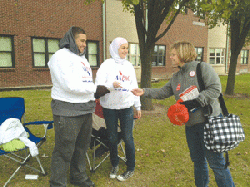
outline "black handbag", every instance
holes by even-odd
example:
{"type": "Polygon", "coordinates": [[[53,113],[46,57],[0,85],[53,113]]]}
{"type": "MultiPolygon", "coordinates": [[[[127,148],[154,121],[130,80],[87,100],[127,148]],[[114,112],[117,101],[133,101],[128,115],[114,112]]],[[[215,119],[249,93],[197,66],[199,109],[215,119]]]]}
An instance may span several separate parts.
{"type": "MultiPolygon", "coordinates": [[[[224,153],[225,151],[226,155],[226,167],[230,164],[229,162],[228,151],[233,149],[238,146],[240,142],[245,140],[245,134],[241,124],[239,116],[233,114],[229,114],[227,109],[225,103],[222,93],[220,93],[219,100],[223,115],[221,116],[215,117],[207,115],[207,122],[204,127],[204,139],[205,147],[209,150],[215,152],[224,153]]],[[[200,90],[201,91],[205,89],[204,81],[202,80],[200,63],[198,63],[196,71],[199,84],[200,90]]]]}

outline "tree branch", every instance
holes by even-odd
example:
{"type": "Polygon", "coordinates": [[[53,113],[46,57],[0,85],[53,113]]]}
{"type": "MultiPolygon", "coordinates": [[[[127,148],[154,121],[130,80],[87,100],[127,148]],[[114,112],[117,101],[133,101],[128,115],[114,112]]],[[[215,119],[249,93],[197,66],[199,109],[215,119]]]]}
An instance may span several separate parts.
{"type": "Polygon", "coordinates": [[[155,5],[150,5],[149,8],[148,21],[149,19],[148,27],[149,25],[147,39],[148,46],[154,45],[155,43],[155,38],[159,30],[162,23],[170,11],[170,9],[174,1],[175,0],[165,0],[155,1],[151,0],[150,3],[155,5]],[[149,34],[150,32],[150,36],[149,34]],[[155,3],[152,3],[153,2],[155,3]]]}
{"type": "MultiPolygon", "coordinates": [[[[147,17],[148,21],[148,30],[150,30],[150,33],[155,33],[155,29],[156,30],[158,29],[159,19],[159,18],[164,7],[165,6],[160,6],[160,1],[158,0],[149,0],[148,3],[149,1],[148,8],[148,13],[147,17]]],[[[150,37],[149,35],[148,37],[150,37]]]]}
{"type": "Polygon", "coordinates": [[[238,14],[236,12],[235,14],[231,16],[230,21],[231,38],[231,49],[232,55],[234,52],[234,54],[238,53],[239,46],[239,42],[240,38],[239,39],[240,33],[240,29],[241,23],[237,17],[238,14]]]}
{"type": "MultiPolygon", "coordinates": [[[[178,9],[173,17],[165,30],[155,38],[155,42],[156,42],[161,38],[167,33],[171,26],[174,22],[176,18],[179,14],[183,6],[188,2],[190,1],[188,0],[183,0],[181,4],[179,5],[179,9],[178,9]]],[[[165,12],[163,13],[166,14],[164,18],[165,19],[167,14],[169,13],[165,12]]],[[[167,11],[166,9],[165,11],[167,11]]],[[[163,23],[163,20],[162,21],[163,23]]]]}
{"type": "Polygon", "coordinates": [[[139,4],[135,5],[134,4],[135,16],[135,20],[137,32],[140,46],[140,49],[143,50],[143,47],[145,43],[145,39],[146,31],[144,23],[143,24],[144,18],[144,11],[143,7],[140,7],[144,5],[140,3],[144,1],[142,0],[141,0],[139,4]]]}
{"type": "Polygon", "coordinates": [[[240,44],[239,44],[241,48],[244,46],[246,38],[249,34],[250,28],[250,21],[249,17],[246,16],[244,22],[243,26],[242,31],[240,34],[239,39],[240,40],[240,44]]]}

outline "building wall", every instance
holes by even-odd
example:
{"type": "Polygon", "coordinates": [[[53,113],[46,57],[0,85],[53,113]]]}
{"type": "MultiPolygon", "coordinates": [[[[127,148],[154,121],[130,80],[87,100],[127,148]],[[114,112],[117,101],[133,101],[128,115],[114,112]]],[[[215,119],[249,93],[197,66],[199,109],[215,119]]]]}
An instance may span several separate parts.
{"type": "MultiPolygon", "coordinates": [[[[176,19],[174,23],[171,28],[166,35],[159,40],[156,44],[166,45],[166,57],[165,66],[152,67],[152,78],[169,78],[175,70],[171,68],[171,62],[169,56],[169,49],[170,45],[176,41],[183,40],[189,41],[195,45],[195,47],[204,47],[204,58],[206,61],[207,55],[207,34],[208,36],[207,28],[204,23],[200,22],[198,18],[194,16],[193,12],[189,11],[187,15],[179,15],[176,19]]],[[[131,13],[124,11],[122,5],[121,1],[117,0],[106,0],[106,46],[107,56],[109,59],[109,45],[112,40],[116,37],[120,36],[125,38],[131,43],[139,43],[135,23],[135,18],[131,13]]],[[[138,81],[140,78],[140,73],[141,75],[140,67],[135,67],[138,81]]],[[[163,23],[160,31],[158,32],[161,33],[167,27],[166,23],[163,23]]]]}
{"type": "MultiPolygon", "coordinates": [[[[128,12],[123,10],[122,2],[118,0],[106,0],[106,5],[105,3],[106,11],[106,58],[110,58],[109,47],[110,43],[117,37],[122,37],[126,39],[129,43],[134,43],[138,44],[139,42],[135,23],[135,19],[134,15],[128,12]]],[[[136,74],[138,81],[140,80],[141,72],[141,71],[140,67],[135,67],[136,74]]]]}
{"type": "MultiPolygon", "coordinates": [[[[227,38],[227,25],[219,24],[219,25],[212,29],[209,29],[208,32],[208,47],[207,60],[209,63],[209,49],[212,48],[224,48],[225,50],[225,57],[227,56],[228,56],[228,60],[226,62],[226,57],[225,59],[225,63],[223,64],[212,64],[213,67],[218,74],[221,75],[228,73],[230,65],[230,37],[227,38]]],[[[236,71],[237,75],[239,73],[249,73],[250,71],[250,67],[249,63],[247,64],[241,64],[241,53],[238,57],[236,71]]],[[[249,50],[250,52],[250,46],[245,46],[241,49],[244,50],[249,50]]],[[[248,58],[250,61],[249,55],[248,58]]]]}
{"type": "Polygon", "coordinates": [[[139,43],[135,24],[135,18],[132,14],[127,11],[123,11],[123,9],[122,2],[117,0],[106,0],[106,40],[107,54],[107,58],[110,58],[109,50],[109,46],[112,41],[117,37],[122,37],[128,40],[128,42],[135,43],[139,43]]]}
{"type": "MultiPolygon", "coordinates": [[[[207,58],[207,62],[209,62],[209,49],[212,48],[221,48],[225,49],[225,57],[229,49],[227,47],[227,25],[220,24],[216,27],[208,30],[208,45],[207,58]]],[[[213,67],[218,74],[224,74],[226,73],[225,64],[229,62],[226,62],[226,58],[224,64],[212,64],[213,67]]]]}
{"type": "MultiPolygon", "coordinates": [[[[207,45],[208,35],[207,26],[195,16],[191,10],[188,10],[187,14],[182,14],[178,15],[174,23],[166,34],[166,35],[161,38],[157,43],[160,44],[165,44],[166,46],[166,63],[165,67],[157,67],[153,68],[153,77],[160,78],[168,78],[173,75],[172,74],[172,73],[178,71],[175,69],[171,68],[170,52],[170,48],[173,43],[177,41],[187,41],[191,43],[196,47],[203,47],[204,49],[204,56],[203,58],[205,62],[207,58],[207,45]]],[[[163,23],[160,31],[158,32],[160,33],[167,27],[165,23],[163,23]]]]}
{"type": "MultiPolygon", "coordinates": [[[[238,57],[236,69],[236,73],[240,73],[238,74],[245,73],[250,73],[250,45],[246,46],[245,46],[241,49],[243,50],[247,50],[249,51],[248,56],[248,64],[241,64],[241,53],[238,57]]],[[[229,65],[230,67],[230,64],[229,65]]]]}
{"type": "MultiPolygon", "coordinates": [[[[71,26],[79,26],[85,29],[87,35],[87,39],[92,40],[99,41],[100,59],[101,64],[104,60],[103,48],[105,46],[106,58],[110,58],[109,51],[109,44],[114,38],[119,36],[125,38],[131,43],[139,43],[135,23],[135,18],[131,13],[124,11],[120,0],[106,0],[105,11],[102,12],[102,4],[99,0],[86,6],[82,0],[49,0],[45,1],[35,0],[28,0],[22,1],[10,0],[8,1],[0,1],[0,35],[14,35],[15,68],[0,68],[0,88],[11,87],[18,87],[51,85],[50,73],[48,68],[34,68],[32,60],[32,44],[31,37],[53,38],[58,39],[62,38],[71,26]],[[104,13],[106,17],[105,24],[105,30],[106,42],[103,46],[103,25],[102,20],[104,13]]],[[[176,70],[171,68],[170,53],[169,49],[171,44],[177,41],[184,40],[189,41],[197,47],[204,47],[204,61],[209,62],[209,47],[225,47],[226,39],[225,35],[226,30],[224,26],[210,30],[190,11],[184,15],[179,15],[165,36],[160,39],[156,44],[161,44],[166,46],[166,56],[165,66],[152,67],[152,78],[169,78],[176,70]]],[[[240,64],[240,56],[239,56],[237,68],[237,73],[250,72],[250,64],[244,65],[240,64]]],[[[214,67],[218,73],[225,71],[225,67],[221,66],[214,67]]],[[[140,67],[135,67],[138,79],[140,79],[140,67]]],[[[163,22],[160,33],[167,27],[163,22]]],[[[98,68],[92,68],[94,76],[98,68]]],[[[243,49],[250,49],[249,45],[243,49]]]]}
{"type": "MultiPolygon", "coordinates": [[[[102,49],[102,43],[103,39],[102,32],[102,6],[101,2],[95,2],[88,5],[84,5],[84,1],[80,0],[70,1],[72,0],[49,0],[45,1],[35,0],[31,0],[19,1],[12,0],[8,1],[0,1],[0,35],[14,35],[15,61],[15,68],[0,68],[0,79],[1,77],[0,87],[20,87],[27,86],[50,85],[51,83],[49,68],[33,68],[32,55],[31,37],[38,37],[61,39],[71,26],[77,26],[81,27],[86,31],[87,39],[99,41],[100,43],[100,49],[102,49]]],[[[100,61],[102,61],[103,50],[100,50],[100,61]]]]}

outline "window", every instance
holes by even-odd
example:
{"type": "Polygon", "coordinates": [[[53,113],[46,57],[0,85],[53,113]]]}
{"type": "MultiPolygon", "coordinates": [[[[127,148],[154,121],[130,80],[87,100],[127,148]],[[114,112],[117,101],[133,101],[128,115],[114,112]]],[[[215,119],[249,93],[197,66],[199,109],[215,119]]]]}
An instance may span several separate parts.
{"type": "Polygon", "coordinates": [[[13,68],[14,66],[14,41],[12,36],[0,36],[0,68],[13,68]]]}
{"type": "Polygon", "coordinates": [[[153,58],[152,66],[165,66],[165,61],[166,47],[163,45],[155,45],[154,49],[153,58]]]}
{"type": "Polygon", "coordinates": [[[99,66],[99,43],[95,41],[87,41],[87,44],[86,57],[88,60],[91,66],[99,66]]]}
{"type": "Polygon", "coordinates": [[[47,67],[47,64],[52,55],[58,50],[59,50],[59,39],[38,38],[33,38],[32,40],[33,56],[33,63],[34,67],[47,67]]]}
{"type": "Polygon", "coordinates": [[[139,44],[134,44],[130,43],[129,46],[128,60],[135,66],[140,66],[140,51],[139,44]]]}
{"type": "Polygon", "coordinates": [[[210,49],[210,64],[224,64],[225,54],[224,49],[210,49]]]}
{"type": "Polygon", "coordinates": [[[196,59],[196,61],[198,61],[202,62],[203,60],[204,52],[204,48],[200,47],[197,47],[195,48],[197,56],[196,59]]]}
{"type": "Polygon", "coordinates": [[[248,64],[248,62],[249,50],[241,50],[241,64],[248,64]]]}

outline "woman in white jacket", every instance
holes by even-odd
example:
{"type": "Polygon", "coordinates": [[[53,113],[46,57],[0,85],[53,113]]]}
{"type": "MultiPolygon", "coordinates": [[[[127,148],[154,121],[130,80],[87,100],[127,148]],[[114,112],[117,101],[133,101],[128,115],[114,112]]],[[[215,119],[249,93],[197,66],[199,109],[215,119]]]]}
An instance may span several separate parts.
{"type": "Polygon", "coordinates": [[[135,149],[133,135],[133,122],[134,114],[133,105],[136,110],[136,117],[141,118],[140,102],[140,98],[138,96],[134,96],[130,91],[134,88],[138,88],[134,67],[130,62],[125,59],[128,52],[128,43],[126,39],[118,37],[119,38],[114,39],[110,45],[111,58],[104,61],[101,65],[96,75],[96,85],[102,85],[108,88],[111,92],[100,98],[100,103],[103,108],[103,111],[109,137],[110,156],[112,167],[110,175],[110,178],[116,178],[121,181],[124,181],[129,178],[134,174],[135,164],[135,149]],[[122,137],[125,143],[125,149],[127,170],[121,175],[117,176],[119,168],[119,160],[117,147],[118,141],[118,134],[117,130],[118,124],[118,118],[120,121],[120,125],[122,137]]]}

